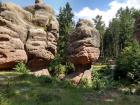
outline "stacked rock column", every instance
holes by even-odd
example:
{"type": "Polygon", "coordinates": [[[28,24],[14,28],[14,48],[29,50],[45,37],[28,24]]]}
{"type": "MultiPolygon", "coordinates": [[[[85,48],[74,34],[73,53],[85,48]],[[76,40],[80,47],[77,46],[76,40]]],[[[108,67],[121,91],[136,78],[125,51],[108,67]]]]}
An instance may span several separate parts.
{"type": "Polygon", "coordinates": [[[75,29],[69,36],[69,48],[68,46],[69,57],[70,61],[74,64],[77,72],[79,72],[79,73],[75,75],[79,75],[83,76],[81,78],[84,76],[84,77],[89,78],[89,75],[91,78],[91,71],[90,71],[87,73],[88,70],[90,70],[92,63],[96,62],[99,57],[100,53],[99,46],[100,48],[100,35],[98,31],[94,28],[93,22],[89,20],[81,19],[77,24],[75,29]],[[84,75],[85,73],[87,76],[84,75]],[[81,74],[82,72],[82,75],[81,74]]]}

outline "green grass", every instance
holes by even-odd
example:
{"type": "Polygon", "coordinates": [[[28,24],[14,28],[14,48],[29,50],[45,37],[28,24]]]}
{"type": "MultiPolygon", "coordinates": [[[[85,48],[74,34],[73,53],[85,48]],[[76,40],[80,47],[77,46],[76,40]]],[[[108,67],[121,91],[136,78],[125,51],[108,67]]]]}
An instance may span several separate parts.
{"type": "Polygon", "coordinates": [[[96,91],[90,88],[81,88],[75,87],[69,84],[69,82],[62,82],[56,79],[52,79],[48,77],[36,77],[32,75],[23,75],[16,73],[0,73],[0,78],[5,77],[4,79],[0,79],[0,105],[140,105],[140,96],[138,95],[128,95],[122,94],[118,91],[113,89],[107,89],[103,91],[96,91]],[[13,76],[12,78],[8,78],[8,76],[13,76]]]}
{"type": "Polygon", "coordinates": [[[95,70],[100,70],[107,67],[107,65],[94,65],[92,68],[95,70]]]}

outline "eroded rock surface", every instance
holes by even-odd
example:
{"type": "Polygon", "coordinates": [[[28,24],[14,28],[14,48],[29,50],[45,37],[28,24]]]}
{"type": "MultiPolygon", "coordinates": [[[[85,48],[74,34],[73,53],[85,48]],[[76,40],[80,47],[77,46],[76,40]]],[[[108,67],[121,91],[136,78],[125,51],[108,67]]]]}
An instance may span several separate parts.
{"type": "Polygon", "coordinates": [[[29,68],[34,71],[43,69],[43,70],[47,68],[48,63],[52,60],[57,52],[57,42],[59,35],[59,25],[57,20],[54,14],[54,12],[52,8],[44,4],[43,0],[36,0],[35,2],[36,4],[32,6],[29,6],[24,9],[14,4],[10,3],[2,3],[0,7],[0,69],[6,69],[13,68],[13,67],[18,61],[26,62],[29,68]]]}
{"type": "Polygon", "coordinates": [[[95,62],[96,62],[99,57],[100,53],[99,46],[100,48],[100,37],[99,33],[94,27],[93,22],[89,20],[82,19],[77,23],[76,28],[70,35],[69,38],[69,48],[68,46],[69,57],[70,61],[75,65],[76,72],[66,77],[67,78],[71,80],[74,84],[80,84],[84,79],[84,81],[87,80],[87,83],[91,83],[92,76],[91,76],[92,74],[90,68],[91,70],[91,65],[95,62]]]}
{"type": "Polygon", "coordinates": [[[74,65],[82,67],[80,66],[91,66],[91,64],[97,60],[100,54],[100,49],[99,51],[100,43],[100,37],[99,32],[95,29],[93,24],[92,21],[82,19],[77,23],[76,28],[70,35],[69,40],[69,45],[68,49],[69,55],[70,60],[74,65]]]}

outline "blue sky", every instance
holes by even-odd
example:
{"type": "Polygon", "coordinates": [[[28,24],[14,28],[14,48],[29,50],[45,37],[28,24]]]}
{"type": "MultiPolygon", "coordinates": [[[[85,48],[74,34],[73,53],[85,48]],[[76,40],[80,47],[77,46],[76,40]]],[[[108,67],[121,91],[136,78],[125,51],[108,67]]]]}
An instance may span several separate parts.
{"type": "MultiPolygon", "coordinates": [[[[58,13],[58,12],[61,6],[62,7],[67,3],[65,2],[69,2],[73,10],[74,16],[75,14],[74,20],[76,21],[80,18],[92,19],[96,17],[98,15],[102,15],[102,18],[106,25],[107,27],[109,23],[115,15],[118,9],[122,7],[123,8],[125,8],[127,6],[131,8],[132,7],[137,8],[135,9],[140,9],[140,0],[44,0],[46,4],[51,5],[57,13],[58,13]]],[[[0,0],[1,1],[9,1],[17,4],[23,7],[30,5],[32,5],[34,4],[34,0],[0,0]]]]}
{"type": "MultiPolygon", "coordinates": [[[[71,5],[74,11],[79,11],[84,7],[90,7],[91,9],[98,8],[102,10],[103,10],[107,9],[107,5],[113,0],[43,0],[47,3],[45,4],[48,4],[54,7],[54,9],[58,11],[60,7],[63,7],[67,1],[68,2],[71,4],[71,5]]],[[[29,5],[34,4],[34,0],[5,0],[7,1],[11,1],[22,6],[26,6],[29,5]]]]}

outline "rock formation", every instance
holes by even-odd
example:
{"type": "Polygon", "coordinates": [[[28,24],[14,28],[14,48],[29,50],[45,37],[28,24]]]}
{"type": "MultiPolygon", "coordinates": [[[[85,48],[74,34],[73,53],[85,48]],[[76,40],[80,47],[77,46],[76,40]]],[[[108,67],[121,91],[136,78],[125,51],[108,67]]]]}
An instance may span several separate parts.
{"type": "Polygon", "coordinates": [[[88,72],[84,70],[89,70],[91,67],[92,63],[94,63],[98,58],[100,54],[100,49],[99,51],[100,43],[100,37],[99,33],[94,27],[93,22],[88,20],[82,19],[77,23],[76,28],[69,36],[69,44],[68,42],[69,48],[68,46],[69,57],[70,61],[74,64],[77,71],[77,73],[73,76],[72,76],[75,82],[75,77],[76,78],[79,78],[76,81],[80,81],[80,77],[81,78],[91,77],[91,72],[88,71],[88,72]],[[77,76],[75,75],[79,75],[80,76],[77,76]]]}
{"type": "Polygon", "coordinates": [[[139,42],[140,44],[140,17],[138,18],[137,19],[135,23],[135,36],[136,38],[139,42]]]}
{"type": "Polygon", "coordinates": [[[46,69],[48,64],[54,57],[57,52],[57,42],[59,35],[59,25],[57,20],[54,14],[54,12],[52,8],[48,6],[43,3],[43,0],[35,0],[36,4],[32,6],[29,6],[24,9],[14,4],[10,3],[2,3],[0,6],[0,70],[2,69],[6,69],[13,68],[13,67],[18,61],[26,62],[29,68],[34,71],[39,70],[46,69]]]}
{"type": "Polygon", "coordinates": [[[85,67],[89,66],[90,67],[92,63],[93,63],[98,59],[100,52],[99,48],[100,46],[100,37],[99,32],[95,29],[93,24],[92,21],[82,19],[80,20],[79,21],[76,26],[76,29],[70,34],[69,39],[69,45],[68,49],[70,61],[76,66],[87,66],[85,67]]]}

